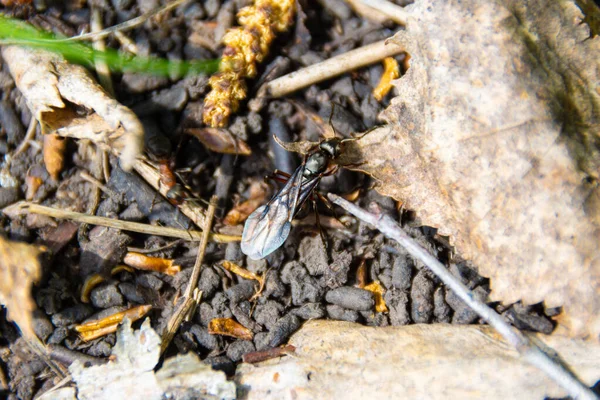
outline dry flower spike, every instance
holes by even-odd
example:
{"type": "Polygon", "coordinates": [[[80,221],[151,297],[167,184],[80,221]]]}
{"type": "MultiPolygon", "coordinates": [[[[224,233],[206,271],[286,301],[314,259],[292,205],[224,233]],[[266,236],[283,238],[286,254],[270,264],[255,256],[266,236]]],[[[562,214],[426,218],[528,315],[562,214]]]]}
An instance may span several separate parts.
{"type": "Polygon", "coordinates": [[[212,89],[205,99],[203,117],[204,123],[212,127],[226,127],[230,115],[238,109],[240,101],[245,98],[247,89],[244,79],[255,77],[257,69],[257,63],[261,62],[268,53],[270,44],[274,39],[276,33],[285,31],[292,22],[295,9],[295,0],[256,0],[252,6],[242,8],[237,15],[240,27],[229,30],[222,39],[225,46],[218,73],[211,77],[209,83],[212,89]]]}

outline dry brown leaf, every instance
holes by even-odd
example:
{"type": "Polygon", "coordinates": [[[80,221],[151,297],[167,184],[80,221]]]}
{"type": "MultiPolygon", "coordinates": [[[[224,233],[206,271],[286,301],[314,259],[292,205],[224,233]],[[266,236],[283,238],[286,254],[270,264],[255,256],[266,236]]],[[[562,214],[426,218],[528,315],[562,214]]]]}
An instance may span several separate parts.
{"type": "Polygon", "coordinates": [[[236,137],[226,129],[218,128],[186,128],[184,132],[197,138],[205,147],[214,152],[226,154],[249,155],[251,154],[251,150],[246,142],[236,137]]]}
{"type": "Polygon", "coordinates": [[[84,67],[67,63],[61,56],[38,49],[32,49],[16,46],[2,47],[2,56],[9,68],[18,88],[23,95],[29,108],[40,123],[44,133],[55,133],[61,136],[87,139],[106,146],[120,153],[122,168],[129,169],[143,149],[143,126],[133,112],[108,95],[84,67]]]}
{"type": "MultiPolygon", "coordinates": [[[[290,343],[296,348],[294,356],[256,365],[242,364],[237,369],[235,379],[237,384],[246,389],[244,399],[385,399],[472,399],[484,397],[489,400],[502,399],[538,399],[563,397],[567,395],[562,388],[545,374],[525,361],[488,326],[465,326],[440,324],[393,327],[368,327],[348,322],[312,320],[305,323],[301,329],[290,338],[290,343]],[[274,376],[280,377],[279,382],[274,382],[274,376]]],[[[534,338],[557,351],[561,360],[576,372],[587,385],[592,386],[600,375],[600,343],[538,334],[534,338]]]]}
{"type": "Polygon", "coordinates": [[[144,316],[152,309],[152,305],[141,305],[119,312],[115,313],[99,320],[90,321],[83,324],[79,325],[74,328],[79,334],[84,343],[117,331],[118,326],[126,318],[128,318],[130,322],[136,321],[144,316]]]}
{"type": "Polygon", "coordinates": [[[411,57],[410,69],[396,83],[399,94],[383,115],[389,124],[348,145],[353,148],[346,163],[366,162],[358,168],[380,180],[379,191],[403,202],[405,207],[414,210],[424,224],[438,227],[440,235],[448,235],[461,256],[474,260],[482,274],[491,278],[492,299],[510,303],[521,300],[528,304],[544,301],[548,307],[564,306],[565,312],[559,320],[572,336],[598,338],[600,327],[600,191],[598,183],[600,172],[600,94],[597,89],[600,78],[600,37],[590,38],[590,31],[575,3],[570,0],[533,0],[526,3],[516,0],[446,2],[437,0],[421,0],[406,8],[415,17],[393,40],[406,48],[411,57]]]}
{"type": "Polygon", "coordinates": [[[41,278],[41,269],[39,257],[43,249],[29,244],[10,241],[0,235],[0,303],[8,309],[8,318],[18,325],[24,337],[29,339],[36,338],[32,323],[32,312],[37,308],[31,296],[31,286],[41,278]]]}

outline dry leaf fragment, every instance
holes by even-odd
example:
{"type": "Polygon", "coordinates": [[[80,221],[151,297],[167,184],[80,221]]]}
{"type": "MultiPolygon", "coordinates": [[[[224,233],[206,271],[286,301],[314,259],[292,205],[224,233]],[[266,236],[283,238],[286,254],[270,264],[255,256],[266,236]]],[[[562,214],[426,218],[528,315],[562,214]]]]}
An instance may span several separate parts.
{"type": "Polygon", "coordinates": [[[37,308],[31,296],[31,287],[41,278],[41,269],[39,258],[44,249],[29,244],[10,241],[0,235],[0,303],[6,307],[8,311],[7,317],[18,325],[25,338],[36,338],[33,328],[32,319],[32,312],[37,308]]]}
{"type": "Polygon", "coordinates": [[[383,73],[377,87],[373,89],[373,96],[377,101],[381,101],[389,92],[392,88],[392,81],[400,76],[399,65],[395,58],[391,57],[386,57],[383,61],[384,69],[383,73]]]}
{"type": "Polygon", "coordinates": [[[214,152],[226,154],[249,155],[251,154],[251,150],[247,143],[231,134],[227,129],[217,128],[186,128],[184,132],[197,138],[205,147],[214,152]]]}
{"type": "Polygon", "coordinates": [[[399,94],[383,115],[389,124],[348,145],[353,146],[354,162],[364,162],[357,169],[369,173],[380,182],[379,191],[402,202],[406,208],[414,210],[422,223],[439,228],[439,234],[449,236],[461,256],[473,260],[480,272],[491,279],[491,299],[511,303],[521,300],[528,305],[543,302],[548,307],[564,306],[559,322],[573,336],[598,338],[600,331],[600,224],[600,207],[592,201],[600,190],[596,183],[600,175],[600,93],[596,90],[600,76],[600,37],[592,37],[577,3],[570,0],[533,0],[526,3],[514,0],[444,2],[436,0],[421,0],[405,8],[414,16],[392,40],[404,47],[411,57],[408,72],[395,82],[399,94]]]}
{"type": "Polygon", "coordinates": [[[228,212],[223,221],[224,225],[237,225],[245,221],[250,214],[257,208],[264,203],[267,196],[267,186],[262,182],[253,182],[250,187],[248,200],[241,203],[228,212]]]}
{"type": "Polygon", "coordinates": [[[208,328],[209,333],[212,334],[230,336],[236,338],[244,340],[253,340],[253,335],[252,331],[230,318],[216,318],[210,321],[208,328]]]}
{"type": "Polygon", "coordinates": [[[170,275],[174,275],[181,271],[181,267],[178,265],[174,265],[174,260],[156,257],[152,257],[136,252],[128,252],[125,256],[123,262],[132,267],[142,270],[154,271],[170,275]]]}
{"type": "MultiPolygon", "coordinates": [[[[368,327],[348,322],[312,320],[307,322],[288,341],[296,348],[294,357],[285,357],[276,362],[255,365],[241,364],[236,371],[235,381],[239,386],[250,388],[245,398],[262,400],[287,398],[306,399],[347,399],[461,399],[480,398],[483,393],[488,400],[560,398],[567,395],[559,385],[519,356],[518,352],[499,339],[498,335],[488,326],[465,326],[440,324],[391,327],[368,327]],[[274,374],[284,377],[278,385],[273,383],[274,374]]],[[[600,343],[536,334],[535,339],[556,350],[563,361],[589,386],[594,385],[600,375],[600,343]]]]}
{"type": "Polygon", "coordinates": [[[232,262],[228,261],[223,261],[221,264],[222,267],[227,270],[245,279],[254,280],[258,281],[262,286],[263,278],[248,270],[232,262]]]}
{"type": "Polygon", "coordinates": [[[379,281],[375,281],[370,284],[364,286],[364,289],[373,293],[375,302],[375,308],[376,312],[384,313],[389,311],[384,299],[383,296],[385,294],[385,290],[379,281]]]}
{"type": "Polygon", "coordinates": [[[105,281],[105,279],[102,275],[98,274],[93,274],[85,279],[83,286],[82,286],[80,299],[82,303],[86,303],[86,304],[90,302],[90,296],[92,289],[101,283],[105,281]]]}
{"type": "Polygon", "coordinates": [[[128,171],[143,148],[143,126],[133,112],[108,95],[84,67],[67,63],[61,56],[39,49],[33,49],[16,46],[7,46],[2,48],[2,57],[7,64],[19,90],[23,95],[29,108],[39,122],[45,134],[55,133],[61,136],[88,139],[112,149],[119,153],[122,167],[128,171]],[[88,114],[81,116],[82,110],[88,114]]]}
{"type": "Polygon", "coordinates": [[[92,321],[76,326],[75,329],[79,334],[82,340],[86,342],[101,337],[110,333],[116,332],[118,325],[126,318],[133,322],[145,316],[153,307],[149,305],[140,305],[124,311],[116,313],[99,320],[92,321]]]}

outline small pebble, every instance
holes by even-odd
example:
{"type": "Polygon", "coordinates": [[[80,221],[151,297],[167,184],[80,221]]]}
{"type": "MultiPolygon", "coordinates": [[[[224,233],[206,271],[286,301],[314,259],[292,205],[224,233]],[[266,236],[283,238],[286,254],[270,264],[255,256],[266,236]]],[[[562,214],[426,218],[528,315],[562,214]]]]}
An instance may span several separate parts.
{"type": "Polygon", "coordinates": [[[89,316],[93,313],[93,309],[89,306],[84,304],[78,304],[78,305],[68,308],[57,313],[52,316],[52,321],[53,325],[57,327],[70,325],[83,320],[89,316]]]}
{"type": "Polygon", "coordinates": [[[326,313],[325,308],[322,303],[307,303],[298,308],[290,310],[293,314],[305,320],[315,319],[319,319],[324,317],[326,313]]]}
{"type": "Polygon", "coordinates": [[[413,281],[410,294],[411,300],[411,314],[412,320],[416,323],[426,323],[430,321],[433,315],[433,311],[434,307],[433,302],[434,284],[427,276],[427,269],[423,269],[418,272],[413,281]]]}
{"type": "Polygon", "coordinates": [[[3,208],[18,201],[18,200],[22,198],[20,191],[18,187],[0,187],[0,208],[3,208]]]}
{"type": "Polygon", "coordinates": [[[133,303],[144,304],[145,300],[142,294],[138,289],[137,286],[129,282],[122,282],[118,284],[119,291],[128,301],[133,303]]]}
{"type": "Polygon", "coordinates": [[[226,356],[234,362],[237,362],[241,360],[243,355],[247,353],[255,351],[255,347],[253,342],[244,340],[237,340],[229,345],[227,349],[226,356]]]}
{"type": "Polygon", "coordinates": [[[374,304],[373,293],[363,289],[352,287],[342,287],[335,289],[328,292],[325,297],[327,302],[337,305],[346,309],[361,311],[366,311],[373,310],[374,304]]]}
{"type": "Polygon", "coordinates": [[[164,285],[164,281],[153,275],[149,273],[144,274],[136,276],[136,283],[141,286],[155,291],[159,291],[164,285]]]}
{"type": "MultiPolygon", "coordinates": [[[[451,290],[446,290],[446,294],[445,299],[447,303],[454,311],[452,318],[452,324],[469,324],[473,323],[479,319],[479,315],[468,306],[451,290]]],[[[474,297],[479,300],[485,302],[487,298],[487,292],[482,287],[478,287],[473,290],[474,297]]]]}
{"type": "Polygon", "coordinates": [[[225,293],[232,303],[237,303],[243,300],[247,300],[251,298],[255,294],[256,290],[256,285],[255,281],[244,281],[240,283],[227,289],[225,293]]]}
{"type": "Polygon", "coordinates": [[[385,292],[384,299],[389,309],[389,316],[391,325],[396,326],[408,325],[411,322],[409,308],[409,296],[405,291],[401,291],[393,288],[385,292]]]}
{"type": "Polygon", "coordinates": [[[219,346],[219,340],[217,336],[209,334],[208,330],[197,325],[193,325],[189,330],[193,335],[197,343],[205,349],[208,350],[216,350],[219,346]]]}
{"type": "Polygon", "coordinates": [[[402,290],[407,290],[411,287],[412,271],[412,264],[406,256],[400,255],[394,259],[392,270],[392,283],[393,287],[402,290]]]}
{"type": "Polygon", "coordinates": [[[298,329],[300,328],[301,322],[299,318],[292,314],[287,314],[287,315],[278,320],[269,333],[268,342],[270,347],[276,347],[282,344],[287,341],[288,337],[298,329]]]}
{"type": "Polygon", "coordinates": [[[435,322],[442,323],[451,323],[451,310],[450,306],[446,303],[445,298],[445,291],[444,287],[438,287],[434,293],[434,312],[435,322]]]}
{"type": "Polygon", "coordinates": [[[116,284],[110,284],[106,285],[104,284],[98,286],[92,290],[90,299],[93,306],[97,308],[101,308],[103,309],[115,306],[119,306],[123,304],[124,300],[122,294],[118,290],[116,284]]]}
{"type": "Polygon", "coordinates": [[[209,357],[205,358],[202,362],[209,365],[215,370],[219,371],[223,371],[226,375],[231,376],[235,373],[236,365],[235,363],[231,361],[228,357],[224,356],[217,356],[213,357],[209,357]]]}
{"type": "Polygon", "coordinates": [[[198,285],[199,290],[201,290],[203,299],[208,299],[212,298],[215,293],[220,286],[221,280],[218,274],[211,268],[203,268],[200,277],[198,285]]]}
{"type": "Polygon", "coordinates": [[[353,310],[349,310],[345,308],[341,307],[337,305],[327,305],[326,308],[327,314],[330,319],[337,320],[352,322],[357,322],[360,316],[358,312],[353,310]]]}
{"type": "Polygon", "coordinates": [[[47,344],[59,344],[63,342],[63,340],[67,338],[69,333],[68,328],[64,327],[57,327],[50,336],[47,341],[47,344]]]}
{"type": "Polygon", "coordinates": [[[35,309],[33,313],[33,329],[36,334],[44,343],[48,337],[52,334],[54,330],[54,326],[47,317],[45,313],[40,310],[35,309]]]}
{"type": "Polygon", "coordinates": [[[262,304],[257,304],[253,314],[255,321],[264,326],[269,330],[271,330],[279,319],[284,309],[283,305],[275,301],[269,300],[262,304]]]}

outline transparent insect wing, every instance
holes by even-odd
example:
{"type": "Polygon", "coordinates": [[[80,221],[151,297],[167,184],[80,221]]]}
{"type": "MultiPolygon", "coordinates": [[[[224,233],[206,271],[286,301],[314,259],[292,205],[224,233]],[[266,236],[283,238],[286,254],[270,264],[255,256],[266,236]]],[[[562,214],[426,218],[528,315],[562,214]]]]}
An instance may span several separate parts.
{"type": "Polygon", "coordinates": [[[298,203],[303,185],[302,185],[304,166],[301,166],[295,171],[286,184],[267,204],[256,209],[247,219],[243,231],[241,245],[242,252],[251,258],[255,260],[264,258],[282,245],[288,237],[291,227],[291,222],[299,204],[298,203]]]}

